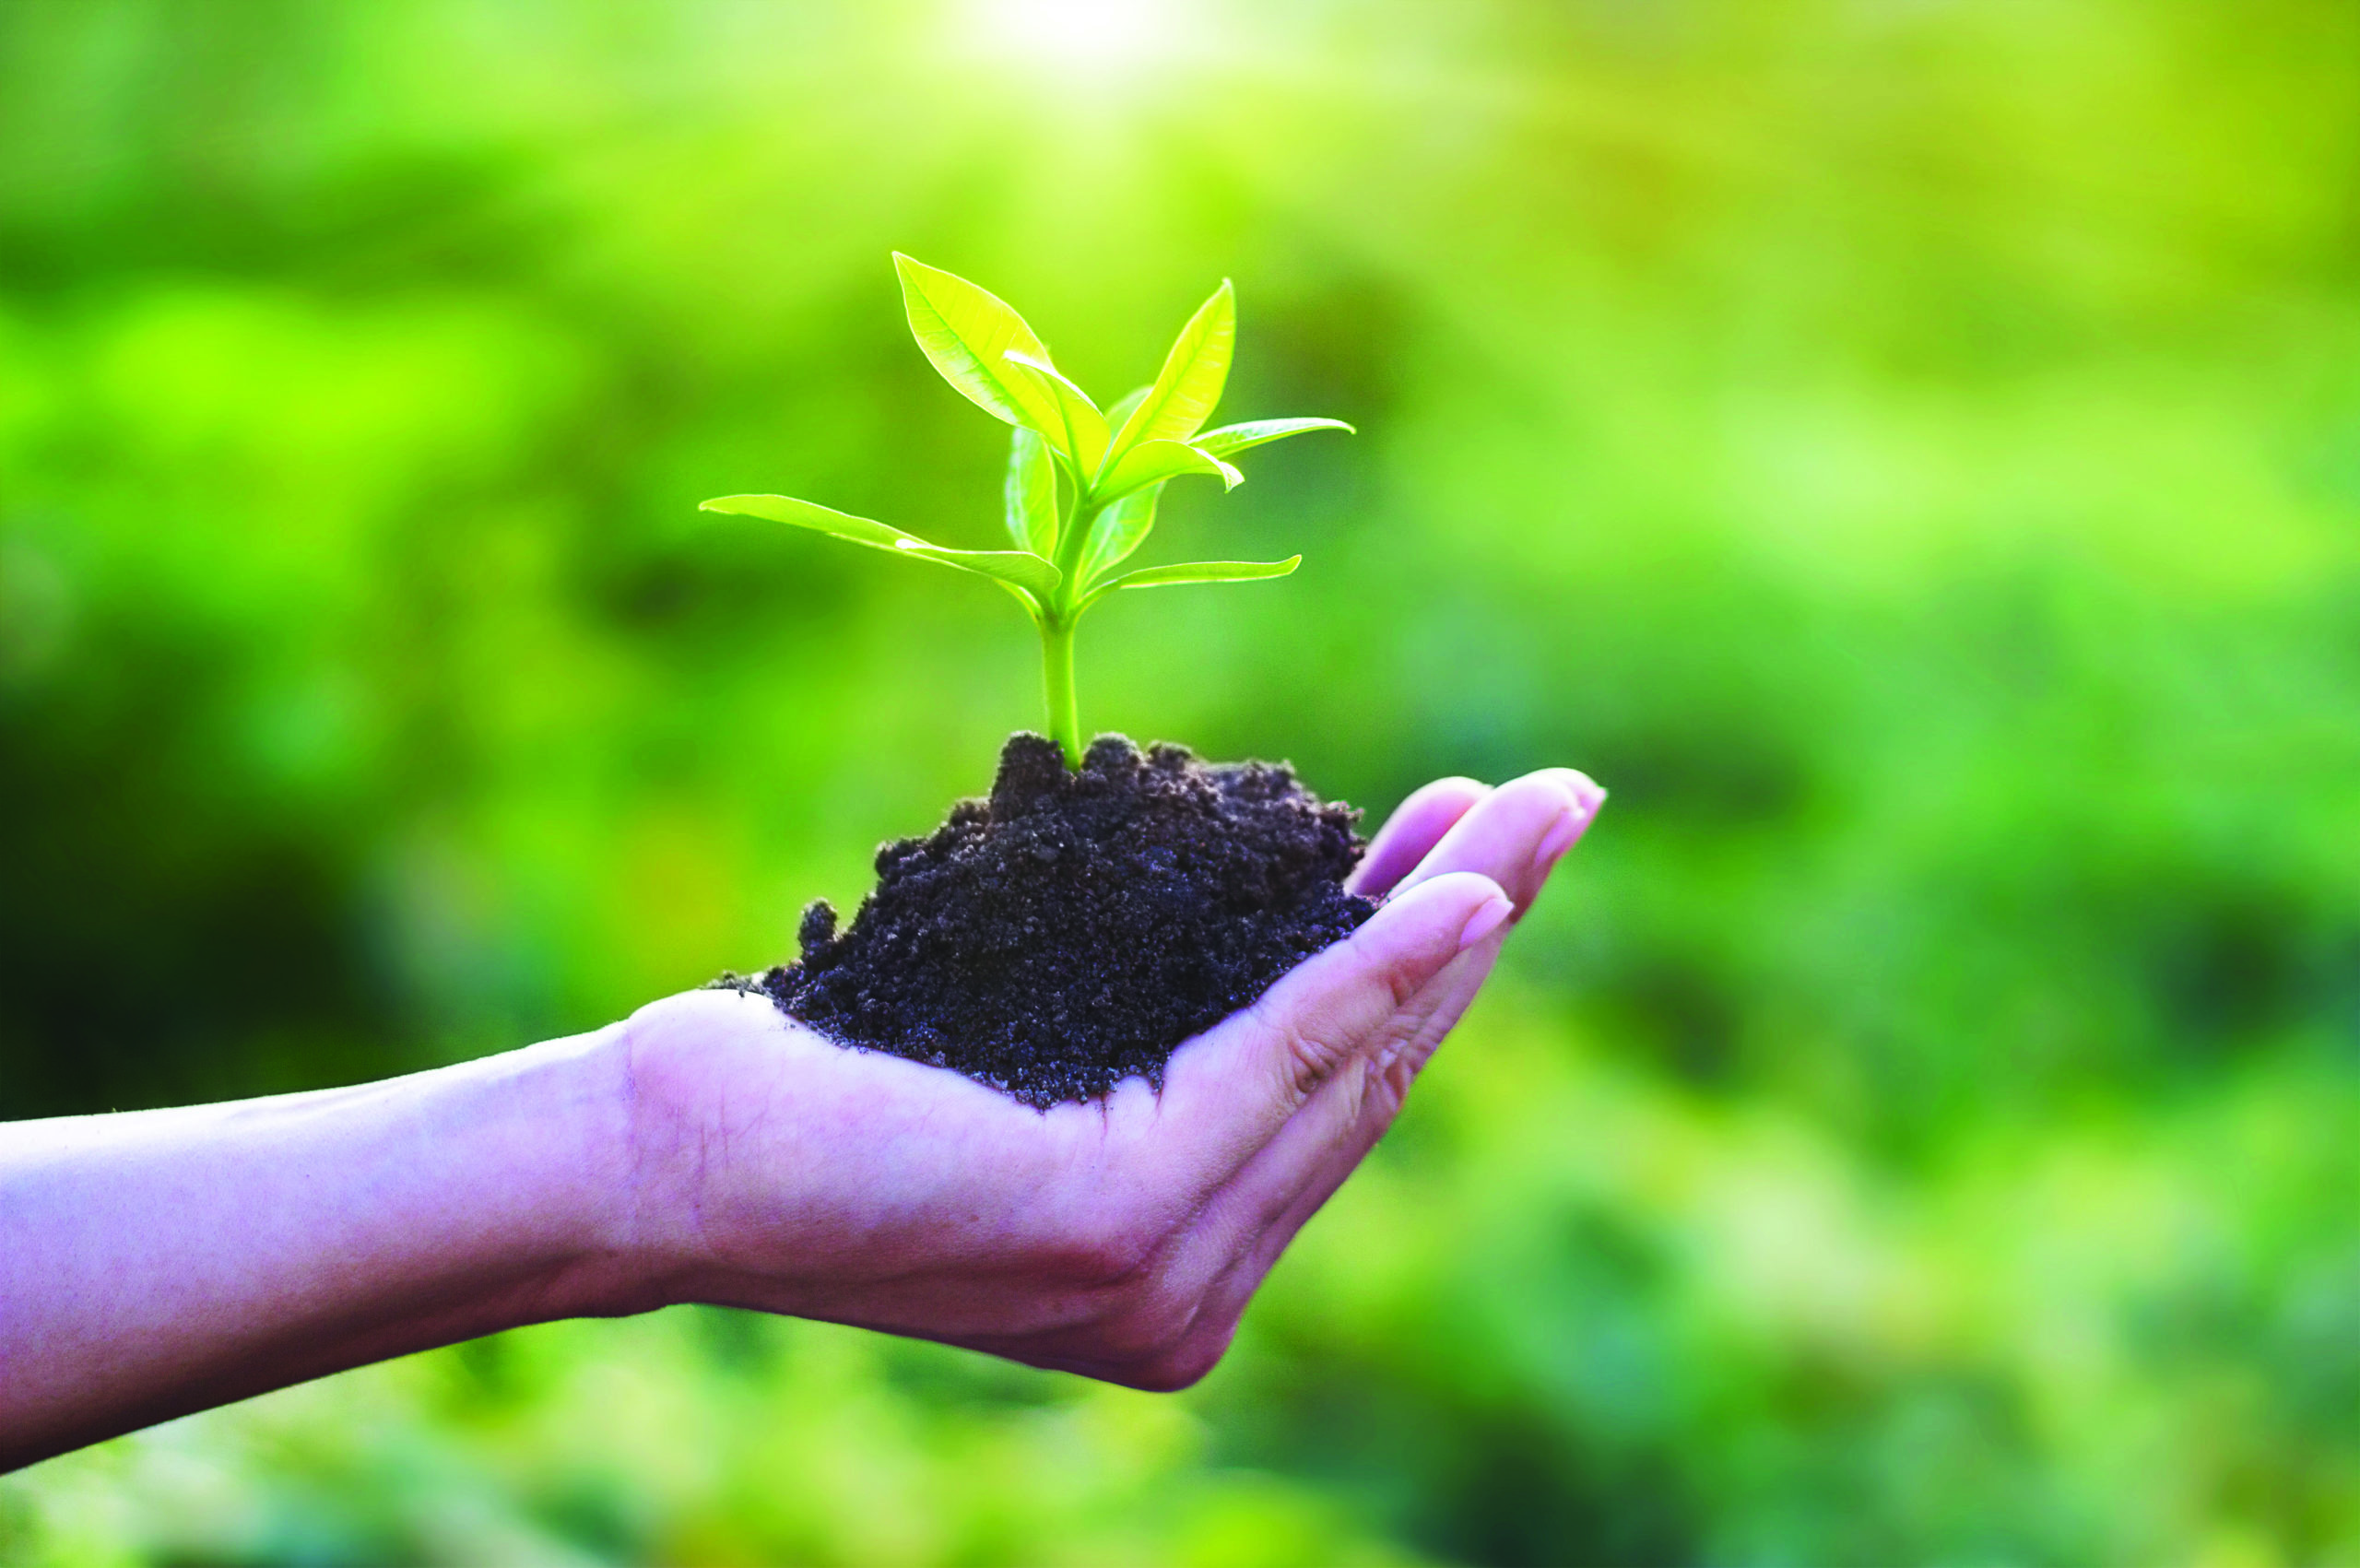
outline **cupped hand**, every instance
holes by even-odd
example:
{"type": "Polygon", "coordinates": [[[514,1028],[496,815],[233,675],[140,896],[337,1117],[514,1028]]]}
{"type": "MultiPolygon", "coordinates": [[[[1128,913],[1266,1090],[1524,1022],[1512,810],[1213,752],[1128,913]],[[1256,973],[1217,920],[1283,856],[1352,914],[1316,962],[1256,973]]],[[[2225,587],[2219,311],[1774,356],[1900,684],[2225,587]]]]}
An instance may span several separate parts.
{"type": "Polygon", "coordinates": [[[844,1049],[781,1015],[767,997],[721,990],[690,993],[645,1008],[628,1024],[633,1180],[630,1245],[651,1265],[663,1298],[761,1308],[930,1338],[1144,1388],[1180,1388],[1209,1372],[1229,1345],[1245,1305],[1283,1248],[1393,1122],[1415,1077],[1483,984],[1509,930],[1597,813],[1604,793],[1580,772],[1551,769],[1493,789],[1462,778],[1431,784],[1405,802],[1374,841],[1352,886],[1383,905],[1357,932],[1289,973],[1257,1001],[1176,1050],[1160,1092],[1134,1077],[1102,1100],[1038,1112],[959,1074],[884,1054],[844,1049]]]}

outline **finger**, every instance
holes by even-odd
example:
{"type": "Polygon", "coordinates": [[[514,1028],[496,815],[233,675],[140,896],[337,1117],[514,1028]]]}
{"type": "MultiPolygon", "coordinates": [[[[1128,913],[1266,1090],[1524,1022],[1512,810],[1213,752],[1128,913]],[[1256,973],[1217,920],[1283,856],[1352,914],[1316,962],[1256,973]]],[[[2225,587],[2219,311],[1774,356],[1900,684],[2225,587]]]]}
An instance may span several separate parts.
{"type": "Polygon", "coordinates": [[[1422,860],[1451,828],[1491,792],[1490,787],[1469,777],[1447,777],[1431,782],[1411,794],[1395,810],[1373,840],[1360,866],[1346,884],[1348,890],[1371,899],[1381,898],[1422,860]]]}
{"type": "Polygon", "coordinates": [[[1531,905],[1556,863],[1587,829],[1604,801],[1605,792],[1586,775],[1571,769],[1552,769],[1528,774],[1500,787],[1461,817],[1415,869],[1401,879],[1395,896],[1433,878],[1471,870],[1492,878],[1512,898],[1518,917],[1531,905]]]}
{"type": "Polygon", "coordinates": [[[1168,1067],[1157,1114],[1189,1139],[1198,1181],[1224,1182],[1271,1138],[1348,1059],[1377,1043],[1398,1015],[1457,955],[1489,939],[1513,912],[1510,902],[1495,882],[1476,874],[1437,877],[1389,902],[1349,937],[1304,962],[1247,1008],[1177,1050],[1168,1067]]]}
{"type": "MultiPolygon", "coordinates": [[[[1456,1022],[1496,961],[1513,907],[1496,887],[1475,876],[1438,878],[1371,919],[1365,954],[1347,954],[1351,938],[1305,965],[1254,1007],[1176,1054],[1154,1114],[1176,1133],[1199,1134],[1227,1112],[1233,1122],[1226,1136],[1202,1139],[1196,1156],[1157,1161],[1200,1196],[1158,1269],[1165,1294],[1193,1303],[1184,1341],[1161,1352],[1183,1386],[1216,1361],[1246,1300],[1291,1236],[1349,1174],[1391,1121],[1410,1077],[1456,1022]],[[1259,1060],[1264,1082],[1288,1077],[1286,1090],[1261,1102],[1295,1105],[1268,1138],[1259,1134],[1250,1089],[1242,1106],[1236,1091],[1253,1081],[1259,1060]],[[1307,1094],[1289,1075],[1268,1070],[1272,1059],[1318,1061],[1321,1079],[1307,1094]],[[1333,1053],[1307,1044],[1331,1032],[1351,1043],[1333,1053]],[[1327,977],[1306,973],[1329,957],[1348,961],[1327,977]],[[1209,1093],[1225,1095],[1229,1104],[1205,1104],[1209,1093]]],[[[1126,1383],[1139,1381],[1139,1368],[1082,1368],[1126,1383]]]]}
{"type": "Polygon", "coordinates": [[[1488,976],[1506,935],[1504,925],[1449,963],[1403,1011],[1403,1017],[1381,1042],[1324,1086],[1209,1204],[1190,1237],[1190,1247],[1217,1297],[1225,1290],[1239,1290],[1238,1307],[1300,1228],[1339,1187],[1393,1124],[1419,1071],[1457,1023],[1488,976]]]}

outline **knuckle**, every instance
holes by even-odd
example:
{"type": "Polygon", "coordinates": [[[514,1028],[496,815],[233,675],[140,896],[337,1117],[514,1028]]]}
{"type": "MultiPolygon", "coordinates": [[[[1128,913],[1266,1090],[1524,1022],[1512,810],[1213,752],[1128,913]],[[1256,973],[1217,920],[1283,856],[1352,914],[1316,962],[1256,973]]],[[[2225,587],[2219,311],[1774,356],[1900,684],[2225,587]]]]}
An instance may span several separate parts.
{"type": "Polygon", "coordinates": [[[1347,1054],[1333,1043],[1297,1029],[1289,1032],[1286,1056],[1292,1089],[1296,1095],[1306,1098],[1332,1078],[1347,1054]]]}
{"type": "Polygon", "coordinates": [[[1252,1008],[1258,1020],[1279,1035],[1280,1047],[1275,1057],[1283,1079],[1283,1087],[1296,1097],[1306,1097],[1322,1085],[1350,1053],[1307,1027],[1299,1018],[1270,1015],[1258,999],[1252,1008]]]}
{"type": "Polygon", "coordinates": [[[1382,979],[1386,988],[1392,1012],[1397,1014],[1407,1008],[1416,999],[1422,987],[1421,976],[1407,959],[1386,964],[1382,971],[1382,979]]]}

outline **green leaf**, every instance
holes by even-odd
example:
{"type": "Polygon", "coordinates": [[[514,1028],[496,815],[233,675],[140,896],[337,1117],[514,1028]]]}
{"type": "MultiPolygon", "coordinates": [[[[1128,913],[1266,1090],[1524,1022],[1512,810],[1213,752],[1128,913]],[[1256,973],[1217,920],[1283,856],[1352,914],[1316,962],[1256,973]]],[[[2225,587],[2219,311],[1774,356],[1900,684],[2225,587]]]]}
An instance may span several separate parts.
{"type": "Polygon", "coordinates": [[[1044,358],[1012,348],[1003,356],[1031,374],[1054,401],[1058,416],[1058,429],[1050,432],[1052,442],[1071,460],[1079,486],[1095,475],[1104,455],[1109,438],[1107,420],[1087,395],[1044,358]]]}
{"type": "Polygon", "coordinates": [[[1159,481],[1134,491],[1102,510],[1097,515],[1084,557],[1078,569],[1079,580],[1085,585],[1135,551],[1151,530],[1163,484],[1159,481]]]}
{"type": "Polygon", "coordinates": [[[1053,595],[1063,576],[1053,563],[1027,551],[984,551],[944,548],[912,540],[897,546],[897,552],[985,575],[1023,589],[1044,601],[1053,595]]]}
{"type": "Polygon", "coordinates": [[[1136,445],[1163,440],[1185,442],[1203,426],[1221,395],[1235,343],[1234,295],[1230,282],[1226,279],[1184,326],[1150,391],[1125,420],[1111,448],[1116,461],[1136,445]]]}
{"type": "Polygon", "coordinates": [[[1345,421],[1323,418],[1298,418],[1258,420],[1223,427],[1194,437],[1190,443],[1200,450],[1219,457],[1302,433],[1321,430],[1339,430],[1348,433],[1357,433],[1353,427],[1345,421]]]}
{"type": "Polygon", "coordinates": [[[1030,426],[1054,437],[1061,427],[1055,402],[1032,375],[1012,366],[1005,357],[1011,348],[1046,360],[1046,349],[1011,306],[973,283],[894,252],[909,324],[918,344],[939,373],[965,396],[1007,423],[1030,426]]]}
{"type": "Polygon", "coordinates": [[[992,579],[996,584],[1003,589],[1018,601],[1032,620],[1038,626],[1043,621],[1044,614],[1041,601],[1030,592],[1010,583],[997,579],[992,579]]]}
{"type": "Polygon", "coordinates": [[[1203,474],[1221,478],[1227,490],[1243,481],[1243,474],[1220,459],[1176,441],[1158,440],[1139,443],[1114,461],[1092,488],[1092,499],[1102,505],[1150,484],[1185,474],[1203,474]]]}
{"type": "Polygon", "coordinates": [[[1028,427],[1018,426],[1012,432],[1010,454],[1004,481],[1005,523],[1011,540],[1022,548],[1047,559],[1055,555],[1059,524],[1055,463],[1044,437],[1028,427]]]}
{"type": "Polygon", "coordinates": [[[1092,589],[1083,600],[1084,607],[1115,589],[1132,589],[1195,583],[1254,580],[1283,576],[1292,573],[1301,562],[1300,554],[1281,561],[1267,562],[1233,561],[1198,561],[1148,568],[1113,578],[1092,589]]]}
{"type": "Polygon", "coordinates": [[[901,530],[875,521],[837,512],[818,504],[785,496],[747,494],[711,499],[700,503],[700,511],[748,515],[813,530],[882,549],[896,550],[905,542],[925,543],[901,530]]]}
{"type": "Polygon", "coordinates": [[[1053,594],[1063,577],[1054,564],[1028,552],[956,550],[936,546],[890,525],[789,497],[773,495],[737,495],[707,500],[699,510],[753,516],[805,528],[891,552],[988,576],[1044,598],[1053,594]]]}

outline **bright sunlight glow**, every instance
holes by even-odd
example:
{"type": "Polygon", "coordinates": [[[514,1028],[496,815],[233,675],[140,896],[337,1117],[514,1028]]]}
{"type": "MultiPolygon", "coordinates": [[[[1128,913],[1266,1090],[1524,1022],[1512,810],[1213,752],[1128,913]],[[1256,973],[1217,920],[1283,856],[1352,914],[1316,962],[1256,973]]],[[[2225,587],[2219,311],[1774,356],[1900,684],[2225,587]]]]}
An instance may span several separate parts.
{"type": "Polygon", "coordinates": [[[1183,30],[1172,0],[970,0],[965,9],[967,41],[978,53],[1046,66],[1078,78],[1127,75],[1167,57],[1183,42],[1183,30]]]}

